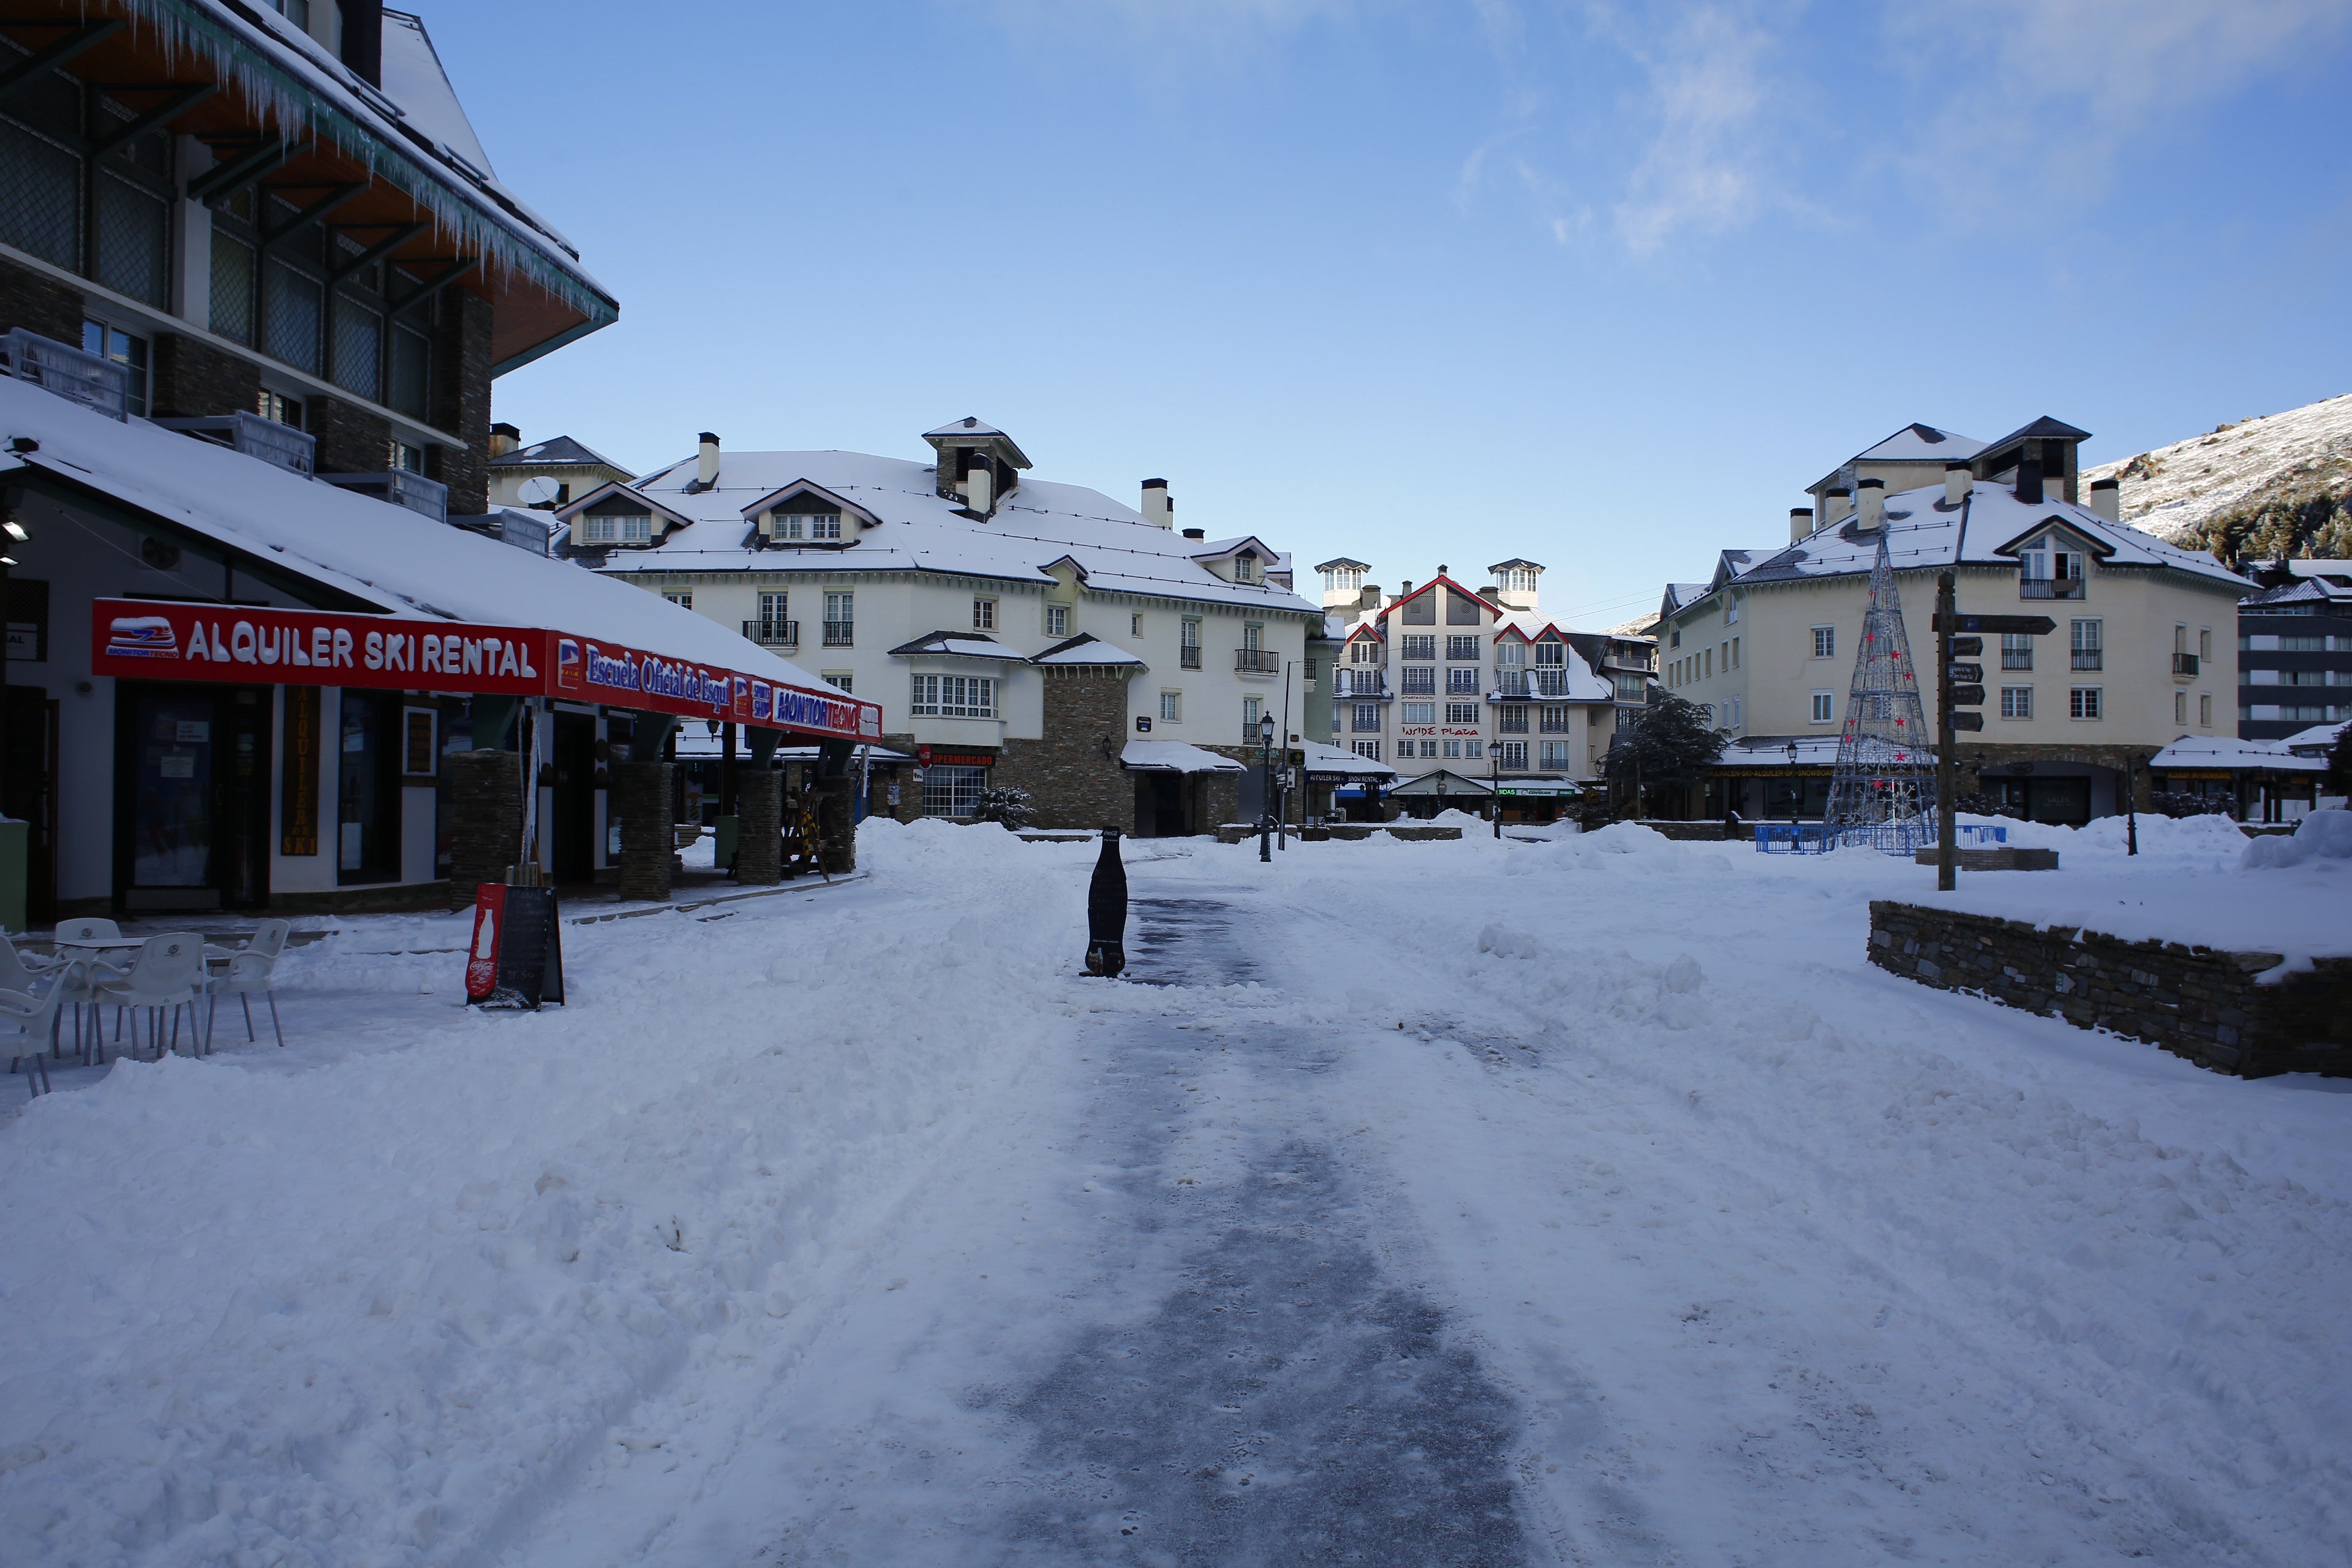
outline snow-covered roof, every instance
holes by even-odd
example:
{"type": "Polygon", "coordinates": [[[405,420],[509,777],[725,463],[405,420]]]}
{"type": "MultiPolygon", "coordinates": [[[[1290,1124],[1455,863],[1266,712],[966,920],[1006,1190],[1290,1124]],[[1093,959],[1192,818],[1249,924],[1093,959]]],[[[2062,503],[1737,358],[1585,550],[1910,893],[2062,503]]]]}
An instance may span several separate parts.
{"type": "Polygon", "coordinates": [[[2262,611],[2292,605],[2332,605],[2339,600],[2352,599],[2352,590],[2339,589],[2321,579],[2305,578],[2292,583],[2259,589],[2239,600],[2241,609],[2262,611]]]}
{"type": "Polygon", "coordinates": [[[1379,617],[1385,618],[1403,605],[1443,586],[1450,588],[1463,596],[1475,601],[1486,607],[1489,613],[1498,618],[1510,614],[1504,606],[1463,585],[1446,574],[1442,574],[1396,598],[1378,612],[1379,617]]]}
{"type": "Polygon", "coordinates": [[[1677,610],[1703,597],[1712,590],[1712,584],[1702,583],[1668,583],[1664,592],[1664,610],[1668,613],[1677,610]]]}
{"type": "Polygon", "coordinates": [[[1164,741],[1129,741],[1122,749],[1121,766],[1131,771],[1171,772],[1186,773],[1246,773],[1246,767],[1239,762],[1181,742],[1164,741]]]}
{"type": "Polygon", "coordinates": [[[1020,662],[1026,658],[1008,646],[989,637],[957,631],[937,630],[887,650],[894,656],[940,655],[1020,662]]]}
{"type": "Polygon", "coordinates": [[[1717,762],[1717,767],[1774,767],[1804,769],[1833,767],[1837,757],[1841,737],[1833,733],[1790,736],[1747,736],[1729,739],[1717,762]],[[1792,761],[1790,747],[1796,748],[1792,761]]]}
{"type": "Polygon", "coordinates": [[[1029,662],[1040,665],[1095,666],[1123,665],[1148,668],[1146,661],[1128,650],[1103,641],[1090,633],[1081,633],[1033,656],[1029,662]]]}
{"type": "Polygon", "coordinates": [[[1486,795],[1494,793],[1488,783],[1440,768],[1416,776],[1389,791],[1392,795],[1486,795]]]}
{"type": "Polygon", "coordinates": [[[1371,569],[1370,563],[1344,556],[1334,558],[1318,565],[1314,570],[1320,571],[1347,568],[1368,571],[1371,569]]]}
{"type": "Polygon", "coordinates": [[[1969,461],[1986,448],[1986,443],[1916,421],[1860,452],[1814,483],[1815,492],[1845,482],[1852,468],[1862,463],[1969,461]]]}
{"type": "MultiPolygon", "coordinates": [[[[136,419],[121,423],[26,383],[0,377],[0,434],[38,442],[37,450],[21,456],[0,451],[0,473],[36,468],[226,547],[258,565],[317,584],[364,613],[551,629],[603,638],[668,658],[719,666],[812,692],[834,692],[819,678],[702,616],[633,586],[425,518],[415,511],[292,473],[271,463],[136,419]]],[[[197,593],[217,592],[216,574],[197,593]]]]}
{"type": "Polygon", "coordinates": [[[1490,565],[1487,570],[1493,573],[1498,573],[1512,568],[1526,568],[1540,572],[1546,569],[1538,563],[1523,558],[1515,557],[1490,565]]]}
{"type": "Polygon", "coordinates": [[[1311,773],[1341,773],[1355,777],[1392,778],[1399,775],[1394,768],[1339,747],[1311,741],[1303,742],[1306,770],[1311,773]]]}
{"type": "Polygon", "coordinates": [[[488,467],[513,466],[538,467],[572,465],[580,466],[599,465],[628,472],[625,468],[567,436],[560,436],[530,445],[488,459],[488,467]]]}
{"type": "Polygon", "coordinates": [[[1537,611],[1513,611],[1497,617],[1495,640],[1500,641],[1506,635],[1516,633],[1531,643],[1548,637],[1562,644],[1567,700],[1584,701],[1614,701],[1614,684],[1596,672],[1580,650],[1568,641],[1569,632],[1537,611]]]}
{"type": "MultiPolygon", "coordinates": [[[[909,460],[842,451],[729,451],[723,453],[714,486],[689,494],[696,461],[687,458],[627,489],[632,494],[691,521],[646,551],[615,550],[603,569],[618,573],[821,570],[830,574],[922,570],[1045,585],[1054,580],[1045,569],[1066,555],[1081,566],[1092,590],[1151,595],[1304,615],[1318,610],[1278,584],[1230,583],[1192,558],[1202,546],[1144,520],[1139,512],[1085,487],[1026,479],[1004,494],[992,516],[982,521],[964,514],[958,500],[936,495],[933,468],[909,460]],[[803,479],[854,504],[879,521],[841,546],[763,545],[745,526],[741,508],[803,479]]],[[[593,497],[564,509],[567,517],[593,497]]]]}
{"type": "Polygon", "coordinates": [[[2324,752],[2331,749],[2347,728],[2352,728],[2352,720],[2316,725],[2296,732],[2273,743],[2291,752],[2324,752]]]}
{"type": "MultiPolygon", "coordinates": [[[[461,241],[479,243],[509,264],[533,260],[550,275],[562,275],[598,302],[592,313],[610,321],[611,297],[580,265],[576,247],[497,178],[418,17],[389,8],[383,12],[380,89],[366,82],[314,37],[268,5],[244,5],[226,0],[187,0],[166,25],[175,40],[220,67],[236,89],[264,105],[282,125],[302,120],[425,203],[461,241]]],[[[590,300],[574,296],[570,302],[585,309],[590,300]]]]}
{"type": "Polygon", "coordinates": [[[2300,756],[2288,750],[2285,742],[2242,740],[2232,737],[2183,737],[2152,756],[2147,766],[2154,771],[2227,770],[2324,771],[2327,764],[2325,756],[2300,756]]]}
{"type": "MultiPolygon", "coordinates": [[[[2205,552],[2186,551],[2130,525],[2107,521],[2087,507],[2055,500],[2024,504],[2007,487],[1978,483],[1959,507],[1948,507],[1941,485],[1906,491],[1885,498],[1885,528],[1892,563],[1897,571],[1943,567],[1961,562],[2014,565],[2016,549],[2044,525],[2055,522],[2078,533],[2097,551],[2102,565],[2167,568],[2242,590],[2245,582],[2205,552]]],[[[1730,581],[1744,584],[1867,574],[1872,568],[1879,539],[1848,519],[1819,528],[1805,538],[1768,556],[1730,581]]]]}

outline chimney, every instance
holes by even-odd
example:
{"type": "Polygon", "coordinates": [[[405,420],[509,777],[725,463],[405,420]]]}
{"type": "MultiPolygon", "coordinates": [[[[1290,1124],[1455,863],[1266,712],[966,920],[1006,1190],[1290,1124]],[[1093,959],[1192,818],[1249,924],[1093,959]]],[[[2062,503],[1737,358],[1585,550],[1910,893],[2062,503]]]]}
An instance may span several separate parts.
{"type": "Polygon", "coordinates": [[[1969,497],[1972,490],[1973,474],[1971,466],[1968,462],[1955,461],[1947,463],[1945,469],[1945,505],[1957,508],[1969,497]]]}
{"type": "Polygon", "coordinates": [[[1181,531],[1181,536],[1187,540],[1197,541],[1204,541],[1205,537],[1204,530],[1196,528],[1189,528],[1181,531]]]}
{"type": "Polygon", "coordinates": [[[1789,519],[1790,539],[1792,543],[1803,540],[1813,531],[1814,511],[1809,508],[1794,508],[1790,510],[1789,519]]]}
{"type": "Polygon", "coordinates": [[[1858,481],[1858,511],[1857,527],[1860,531],[1874,532],[1880,530],[1884,521],[1884,482],[1876,479],[1863,479],[1858,481]]]}
{"type": "Polygon", "coordinates": [[[2110,522],[2120,522],[2120,487],[2118,479],[2108,478],[2094,480],[2091,485],[2090,504],[2092,509],[2099,517],[2110,522]]]}
{"type": "Polygon", "coordinates": [[[341,57],[343,64],[372,87],[382,89],[382,35],[383,24],[382,0],[337,0],[341,21],[341,57]]]}
{"type": "Polygon", "coordinates": [[[698,490],[707,490],[714,486],[719,470],[720,441],[717,435],[707,431],[699,434],[697,483],[698,490]]]}
{"type": "Polygon", "coordinates": [[[1398,596],[1399,601],[1410,595],[1414,588],[1412,580],[1402,580],[1398,596]]]}
{"type": "Polygon", "coordinates": [[[2023,505],[2041,505],[2044,502],[2042,464],[2037,457],[2022,457],[2019,462],[2014,490],[2015,499],[2023,505]]]}
{"type": "Polygon", "coordinates": [[[976,454],[965,476],[966,502],[970,510],[985,517],[993,511],[993,471],[989,460],[976,454]]]}
{"type": "Polygon", "coordinates": [[[1146,479],[1141,485],[1141,511],[1146,521],[1164,530],[1172,529],[1172,508],[1166,479],[1146,479]]]}
{"type": "Polygon", "coordinates": [[[1491,584],[1481,587],[1478,591],[1478,595],[1491,602],[1499,602],[1500,593],[1498,586],[1491,584]]]}
{"type": "Polygon", "coordinates": [[[1844,487],[1832,487],[1825,492],[1824,515],[1822,520],[1823,526],[1832,526],[1842,522],[1852,510],[1852,490],[1844,487]]]}
{"type": "Polygon", "coordinates": [[[491,426],[488,454],[493,458],[502,456],[518,449],[520,445],[520,433],[518,426],[510,423],[499,422],[491,426]]]}
{"type": "Polygon", "coordinates": [[[1361,590],[1359,602],[1360,610],[1365,613],[1376,612],[1381,605],[1381,589],[1376,585],[1368,584],[1361,590]]]}

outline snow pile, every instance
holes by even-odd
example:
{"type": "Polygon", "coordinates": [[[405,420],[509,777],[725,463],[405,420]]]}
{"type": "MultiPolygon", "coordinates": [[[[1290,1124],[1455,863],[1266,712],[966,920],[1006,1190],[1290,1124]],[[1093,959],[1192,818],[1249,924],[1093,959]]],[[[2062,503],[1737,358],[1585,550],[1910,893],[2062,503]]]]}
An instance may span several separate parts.
{"type": "Polygon", "coordinates": [[[2352,810],[2329,809],[2312,812],[2304,818],[2292,837],[2273,836],[2256,838],[2245,846],[2240,864],[2246,870],[2285,868],[2352,859],[2352,810]]]}
{"type": "Polygon", "coordinates": [[[12,1351],[0,1373],[0,1563],[415,1563],[478,1561],[507,1545],[632,1405],[692,1366],[723,1366],[757,1352],[792,1310],[805,1280],[931,1169],[963,1116],[986,1114],[1068,1026],[1038,1000],[1082,953],[1084,876],[1008,834],[879,828],[860,835],[881,864],[927,847],[934,869],[888,887],[858,884],[741,904],[723,917],[657,916],[565,930],[570,1008],[491,1016],[460,1007],[462,952],[422,952],[449,921],[346,921],[347,934],[289,955],[287,1052],[247,1047],[226,1018],[220,1055],[115,1064],[97,1088],[38,1099],[0,1131],[0,1310],[12,1351]],[[404,994],[406,1038],[373,1054],[334,1055],[365,1014],[358,991],[404,994]]]}
{"type": "Polygon", "coordinates": [[[2131,823],[2122,816],[2102,817],[2080,827],[2001,818],[1962,816],[1963,821],[2006,826],[2008,846],[2058,849],[2063,868],[2122,871],[2132,859],[2192,863],[2202,871],[2214,872],[2234,866],[2248,842],[2240,826],[2226,816],[2211,815],[2176,819],[2147,813],[2137,817],[2137,858],[2130,855],[2131,823]]]}

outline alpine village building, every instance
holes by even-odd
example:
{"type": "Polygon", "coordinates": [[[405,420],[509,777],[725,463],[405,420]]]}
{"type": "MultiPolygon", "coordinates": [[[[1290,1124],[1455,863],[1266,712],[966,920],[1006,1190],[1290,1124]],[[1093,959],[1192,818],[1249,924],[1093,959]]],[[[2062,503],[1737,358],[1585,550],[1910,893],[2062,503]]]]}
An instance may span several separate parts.
{"type": "Polygon", "coordinates": [[[560,234],[497,177],[416,16],[359,0],[272,7],[198,0],[26,0],[0,26],[0,508],[8,626],[1,729],[5,815],[0,916],[12,930],[58,914],[462,902],[515,865],[579,884],[644,868],[665,891],[671,857],[663,748],[680,718],[719,712],[824,746],[842,774],[857,742],[879,737],[878,713],[733,632],[546,554],[514,547],[489,495],[493,380],[617,319],[617,307],[560,234]]]}
{"type": "Polygon", "coordinates": [[[1431,582],[1405,584],[1385,602],[1365,563],[1341,556],[1318,566],[1335,649],[1330,694],[1331,740],[1367,759],[1393,766],[1402,780],[1386,791],[1392,809],[1426,816],[1448,808],[1501,812],[1507,821],[1550,821],[1568,799],[1601,776],[1602,762],[1619,729],[1632,722],[1647,701],[1653,653],[1649,637],[1570,631],[1543,615],[1539,607],[1540,563],[1517,557],[1488,567],[1489,584],[1473,591],[1449,576],[1444,564],[1431,582]]]}
{"type": "Polygon", "coordinates": [[[2150,761],[2177,739],[2231,735],[2236,722],[2238,601],[2248,585],[2207,553],[2180,549],[2120,521],[2114,480],[2095,481],[2086,506],[2077,495],[2080,430],[2046,417],[1990,443],[1914,424],[1850,459],[1810,488],[1816,506],[1792,510],[1786,546],[1723,551],[1709,582],[1669,585],[1656,626],[1663,688],[1702,706],[1729,742],[1695,812],[1780,818],[1823,814],[1872,571],[1882,537],[1888,546],[1930,723],[1936,709],[1931,617],[1937,573],[1955,568],[1959,613],[2048,615],[2055,634],[1985,638],[1983,731],[1958,742],[1959,789],[2042,821],[2076,825],[2147,801],[2150,761]]]}
{"type": "MultiPolygon", "coordinates": [[[[931,462],[841,451],[736,451],[705,432],[695,455],[635,483],[606,483],[556,510],[572,533],[562,549],[608,575],[667,597],[816,669],[824,680],[881,708],[883,730],[870,812],[971,818],[989,788],[1025,791],[1040,827],[1116,828],[1143,836],[1191,835],[1257,816],[1262,786],[1260,721],[1297,736],[1316,669],[1305,646],[1318,612],[1291,590],[1289,558],[1252,535],[1209,541],[1202,529],[1177,530],[1166,480],[1144,480],[1138,510],[1087,488],[1026,478],[1032,461],[1005,432],[971,416],[925,433],[931,462]]],[[[1295,747],[1276,741],[1278,768],[1295,747]]]]}

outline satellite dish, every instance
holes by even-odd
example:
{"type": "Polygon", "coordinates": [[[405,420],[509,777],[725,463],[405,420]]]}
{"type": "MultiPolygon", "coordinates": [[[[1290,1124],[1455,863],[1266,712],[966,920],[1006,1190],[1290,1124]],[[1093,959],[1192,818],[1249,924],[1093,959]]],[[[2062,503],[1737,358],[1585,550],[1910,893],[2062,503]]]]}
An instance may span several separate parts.
{"type": "Polygon", "coordinates": [[[552,505],[558,500],[562,488],[556,480],[545,476],[534,476],[522,481],[518,489],[519,500],[527,508],[540,508],[552,505]]]}

